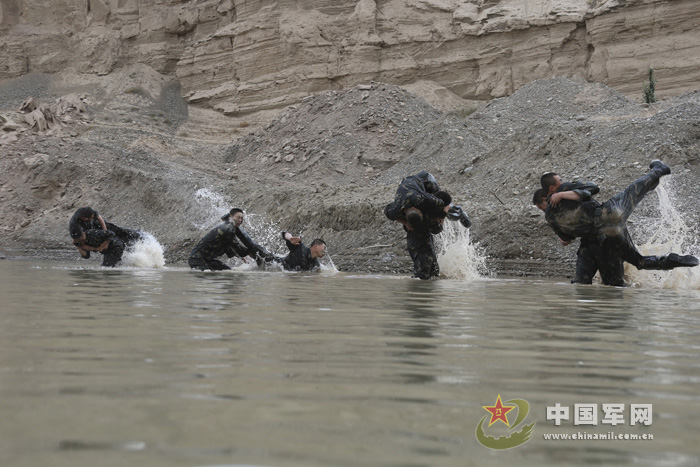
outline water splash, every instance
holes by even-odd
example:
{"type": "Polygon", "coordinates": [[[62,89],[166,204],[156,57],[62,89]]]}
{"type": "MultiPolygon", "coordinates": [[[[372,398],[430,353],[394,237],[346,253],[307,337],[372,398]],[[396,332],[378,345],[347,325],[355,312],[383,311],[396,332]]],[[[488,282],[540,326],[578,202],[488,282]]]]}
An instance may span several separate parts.
{"type": "Polygon", "coordinates": [[[335,274],[340,272],[338,270],[329,254],[325,253],[327,254],[320,260],[321,271],[326,273],[335,274]]]}
{"type": "Polygon", "coordinates": [[[162,268],[165,264],[163,249],[162,245],[149,233],[142,233],[142,238],[133,245],[125,250],[120,266],[142,268],[162,268]]]}
{"type": "Polygon", "coordinates": [[[284,256],[288,253],[285,243],[281,235],[282,230],[277,223],[268,219],[265,215],[250,213],[246,213],[242,226],[251,237],[259,244],[275,255],[284,256]]]}
{"type": "Polygon", "coordinates": [[[220,218],[230,211],[230,204],[224,196],[207,188],[200,188],[194,194],[194,200],[200,206],[197,211],[196,218],[192,220],[192,224],[198,229],[205,229],[212,228],[216,225],[221,222],[220,218]]]}
{"type": "MultiPolygon", "coordinates": [[[[697,233],[689,228],[680,212],[676,209],[677,203],[669,188],[669,177],[664,177],[656,190],[659,199],[658,212],[658,217],[643,219],[642,223],[649,226],[646,230],[647,240],[637,248],[643,255],[664,255],[672,252],[680,254],[693,254],[697,256],[700,251],[697,241],[697,233]]],[[[625,271],[628,281],[635,285],[654,288],[700,290],[700,267],[690,268],[678,268],[668,271],[637,270],[634,266],[625,263],[625,271]]]]}
{"type": "Polygon", "coordinates": [[[475,280],[481,277],[481,273],[486,273],[487,269],[485,265],[485,257],[479,250],[478,245],[471,242],[470,237],[470,230],[462,227],[459,223],[450,221],[445,221],[443,232],[437,237],[438,241],[438,252],[437,256],[441,274],[441,276],[448,278],[471,280],[475,280]]]}

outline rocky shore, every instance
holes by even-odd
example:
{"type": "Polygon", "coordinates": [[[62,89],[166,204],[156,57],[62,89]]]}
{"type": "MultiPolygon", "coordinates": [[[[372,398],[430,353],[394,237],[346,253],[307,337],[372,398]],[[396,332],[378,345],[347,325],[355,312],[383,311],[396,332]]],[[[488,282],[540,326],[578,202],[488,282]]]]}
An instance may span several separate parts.
{"type": "MultiPolygon", "coordinates": [[[[575,247],[562,248],[530,200],[542,173],[555,170],[566,179],[588,179],[601,185],[600,200],[607,199],[646,171],[649,161],[659,157],[673,168],[666,185],[691,232],[697,237],[700,212],[695,188],[700,180],[700,91],[646,105],[634,101],[604,85],[558,78],[534,81],[506,97],[443,112],[403,88],[372,81],[344,91],[325,91],[290,107],[264,127],[250,131],[244,121],[230,129],[211,116],[211,135],[187,132],[188,121],[197,117],[166,82],[156,98],[135,89],[112,92],[106,83],[75,85],[48,75],[29,75],[0,85],[0,114],[3,118],[0,140],[0,254],[6,257],[28,256],[78,259],[69,246],[67,223],[77,206],[91,205],[116,224],[143,229],[153,234],[165,248],[167,264],[183,264],[192,247],[227,207],[241,206],[249,213],[249,232],[274,249],[282,247],[274,232],[282,228],[310,237],[324,237],[336,266],[344,271],[407,272],[410,266],[401,229],[384,218],[381,208],[391,200],[400,178],[422,170],[430,170],[472,217],[471,238],[486,257],[488,272],[504,276],[533,275],[564,277],[572,274],[575,247]],[[43,132],[29,126],[18,109],[29,96],[41,105],[69,102],[72,93],[85,108],[67,107],[43,132]]],[[[640,244],[649,236],[648,228],[659,216],[657,195],[651,195],[633,217],[632,233],[640,244]]]]}

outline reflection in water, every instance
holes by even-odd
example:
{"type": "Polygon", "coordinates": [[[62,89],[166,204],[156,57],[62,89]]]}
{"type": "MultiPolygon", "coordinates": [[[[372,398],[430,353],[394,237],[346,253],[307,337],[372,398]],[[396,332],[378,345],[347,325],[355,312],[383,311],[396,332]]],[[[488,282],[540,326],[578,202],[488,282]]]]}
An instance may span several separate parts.
{"type": "MultiPolygon", "coordinates": [[[[243,271],[203,272],[180,269],[89,269],[5,261],[1,270],[0,385],[3,443],[0,459],[2,466],[39,465],[318,465],[579,465],[590,464],[695,465],[699,459],[693,435],[700,429],[699,362],[700,296],[697,292],[564,285],[549,282],[482,279],[471,281],[419,281],[400,277],[243,271]],[[545,417],[545,408],[556,403],[572,407],[577,403],[653,403],[653,443],[606,443],[544,442],[543,432],[575,433],[573,422],[556,429],[545,417]],[[498,396],[528,400],[536,424],[533,439],[511,452],[495,453],[479,445],[473,433],[486,405],[498,396]]],[[[586,430],[604,433],[611,427],[597,426],[586,430]]],[[[627,424],[617,431],[640,430],[627,424]]]]}

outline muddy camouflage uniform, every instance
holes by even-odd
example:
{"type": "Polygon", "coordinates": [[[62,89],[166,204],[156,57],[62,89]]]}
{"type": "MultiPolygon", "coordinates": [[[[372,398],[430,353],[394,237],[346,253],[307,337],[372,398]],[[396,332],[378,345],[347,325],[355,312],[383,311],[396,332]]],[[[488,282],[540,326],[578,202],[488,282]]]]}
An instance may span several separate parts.
{"type": "Polygon", "coordinates": [[[286,243],[286,245],[290,252],[285,258],[278,258],[285,270],[298,271],[310,271],[320,268],[320,262],[318,258],[313,258],[310,248],[306,246],[302,243],[295,245],[285,238],[286,232],[282,232],[282,236],[286,243]]]}
{"type": "Polygon", "coordinates": [[[406,229],[406,236],[408,251],[414,265],[414,273],[413,277],[425,280],[434,277],[438,277],[440,272],[435,249],[433,235],[442,232],[442,225],[436,218],[428,218],[417,225],[413,226],[413,232],[406,229]]]}
{"type": "Polygon", "coordinates": [[[418,209],[423,213],[431,213],[440,211],[444,206],[444,202],[432,194],[441,190],[432,174],[422,171],[415,175],[409,176],[403,179],[396,192],[394,201],[385,207],[384,212],[387,218],[391,220],[405,219],[403,210],[413,206],[418,209]]]}
{"type": "Polygon", "coordinates": [[[624,278],[624,261],[620,256],[610,251],[596,239],[592,239],[582,236],[577,254],[577,259],[575,273],[572,283],[591,284],[596,273],[600,272],[601,280],[604,285],[621,287],[625,285],[624,278]]]}
{"type": "Polygon", "coordinates": [[[437,220],[444,207],[444,201],[432,195],[441,190],[433,174],[423,171],[417,174],[404,178],[397,189],[394,201],[385,207],[384,212],[387,218],[391,220],[406,219],[403,210],[413,206],[422,212],[424,220],[410,231],[405,227],[408,252],[414,264],[414,278],[426,279],[439,276],[439,268],[432,235],[442,232],[442,226],[437,220]]]}
{"type": "Polygon", "coordinates": [[[571,241],[577,237],[586,238],[582,245],[583,251],[579,258],[582,262],[579,276],[579,265],[577,264],[576,282],[588,283],[588,277],[595,267],[605,272],[612,285],[617,285],[621,281],[620,272],[622,261],[626,261],[640,269],[666,270],[676,267],[669,259],[670,255],[660,256],[644,256],[638,251],[631,238],[626,225],[628,217],[647,194],[658,186],[660,178],[665,174],[661,168],[655,168],[603,204],[591,199],[591,195],[598,193],[599,189],[595,184],[574,182],[562,184],[557,192],[576,191],[583,196],[581,201],[575,201],[562,199],[556,206],[549,206],[545,213],[545,218],[552,228],[562,240],[571,241]]]}
{"type": "Polygon", "coordinates": [[[259,259],[272,259],[272,255],[259,245],[241,228],[230,222],[224,222],[209,232],[194,248],[189,258],[188,263],[191,268],[203,270],[227,270],[232,268],[216,258],[224,254],[230,258],[236,256],[244,257],[249,256],[259,259]]]}

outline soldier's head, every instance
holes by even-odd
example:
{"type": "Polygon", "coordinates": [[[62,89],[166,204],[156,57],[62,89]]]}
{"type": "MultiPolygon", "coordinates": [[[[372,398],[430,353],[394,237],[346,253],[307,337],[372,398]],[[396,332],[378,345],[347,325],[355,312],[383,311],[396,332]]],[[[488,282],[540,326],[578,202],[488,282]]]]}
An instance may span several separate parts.
{"type": "Polygon", "coordinates": [[[71,225],[70,228],[70,235],[73,240],[80,238],[83,234],[83,232],[82,228],[78,225],[71,225]]]}
{"type": "Polygon", "coordinates": [[[83,230],[79,228],[78,231],[73,232],[72,230],[71,234],[72,240],[74,245],[79,246],[80,246],[85,242],[86,238],[86,234],[83,230]]]}
{"type": "Polygon", "coordinates": [[[541,188],[536,190],[533,196],[533,204],[543,211],[547,211],[546,210],[548,206],[547,197],[546,193],[544,189],[541,188]]]}
{"type": "Polygon", "coordinates": [[[88,206],[86,207],[82,207],[78,209],[77,213],[79,218],[83,220],[89,220],[93,218],[96,212],[90,207],[88,206]]]}
{"type": "Polygon", "coordinates": [[[553,172],[550,172],[543,174],[540,180],[542,189],[544,190],[547,195],[551,194],[557,191],[561,184],[562,184],[561,177],[557,174],[553,172]]]}
{"type": "Polygon", "coordinates": [[[312,258],[321,258],[325,256],[326,250],[326,245],[324,240],[318,238],[313,240],[309,248],[311,252],[312,258]]]}
{"type": "Polygon", "coordinates": [[[233,223],[237,227],[241,225],[244,219],[244,213],[242,209],[238,208],[232,208],[229,213],[222,217],[222,220],[227,221],[233,223]]]}
{"type": "Polygon", "coordinates": [[[422,222],[423,218],[421,211],[414,207],[411,207],[404,210],[404,214],[407,222],[412,226],[420,224],[422,222]]]}

